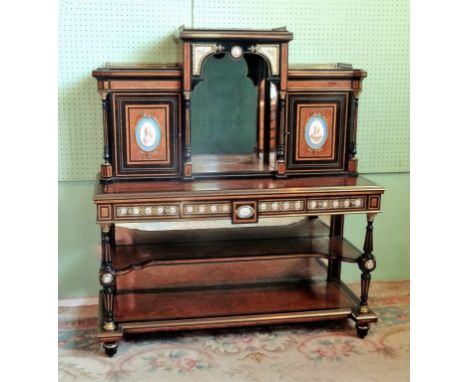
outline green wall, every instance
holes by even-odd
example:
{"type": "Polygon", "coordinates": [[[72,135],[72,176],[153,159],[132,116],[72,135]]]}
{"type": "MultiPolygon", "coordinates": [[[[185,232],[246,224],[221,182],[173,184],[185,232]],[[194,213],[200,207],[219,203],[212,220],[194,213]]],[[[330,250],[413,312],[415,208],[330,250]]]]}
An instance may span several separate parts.
{"type": "MultiPolygon", "coordinates": [[[[358,154],[360,171],[388,188],[383,200],[383,212],[375,221],[375,253],[378,258],[378,267],[374,274],[376,279],[403,279],[409,276],[409,0],[376,1],[368,0],[293,0],[286,3],[282,0],[231,0],[227,3],[216,0],[140,0],[130,2],[126,0],[59,0],[59,103],[58,107],[59,169],[59,298],[96,296],[98,288],[97,276],[99,260],[99,232],[92,203],[93,183],[102,158],[102,127],[100,103],[91,71],[107,62],[176,62],[174,35],[179,26],[234,28],[272,28],[286,25],[295,35],[289,50],[289,63],[316,63],[347,62],[368,72],[359,106],[358,154]]],[[[348,217],[345,232],[347,237],[361,248],[365,223],[364,216],[348,217]]],[[[357,281],[359,274],[356,267],[348,265],[343,268],[344,279],[357,281]]]]}

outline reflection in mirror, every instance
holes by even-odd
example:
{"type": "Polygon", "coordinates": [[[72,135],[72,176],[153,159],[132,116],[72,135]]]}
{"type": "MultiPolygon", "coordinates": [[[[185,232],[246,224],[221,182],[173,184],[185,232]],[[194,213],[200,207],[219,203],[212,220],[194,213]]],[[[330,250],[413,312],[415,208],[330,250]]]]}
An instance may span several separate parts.
{"type": "Polygon", "coordinates": [[[270,128],[269,145],[269,163],[276,163],[276,135],[278,112],[278,94],[276,85],[274,83],[270,83],[270,107],[269,124],[270,128]]]}
{"type": "Polygon", "coordinates": [[[270,103],[265,101],[270,99],[273,93],[270,89],[270,82],[266,79],[268,72],[266,63],[259,55],[245,54],[239,59],[232,59],[227,53],[208,57],[203,66],[201,80],[194,88],[191,99],[191,133],[193,174],[214,173],[229,174],[239,172],[267,172],[272,171],[270,153],[275,151],[274,146],[275,134],[271,132],[271,128],[276,129],[276,106],[270,108],[270,103]],[[270,119],[275,120],[272,126],[270,119]],[[274,119],[271,114],[275,113],[274,119]]]}

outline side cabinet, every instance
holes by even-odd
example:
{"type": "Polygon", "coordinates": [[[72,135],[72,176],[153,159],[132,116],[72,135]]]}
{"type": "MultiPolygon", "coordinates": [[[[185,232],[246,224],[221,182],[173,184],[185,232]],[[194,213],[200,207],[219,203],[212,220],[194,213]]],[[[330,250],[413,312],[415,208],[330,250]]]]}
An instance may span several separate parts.
{"type": "Polygon", "coordinates": [[[108,183],[118,180],[153,179],[162,178],[181,178],[182,133],[183,127],[181,123],[182,71],[178,64],[161,64],[115,65],[109,64],[104,67],[96,69],[92,73],[97,80],[98,89],[102,102],[103,128],[103,162],[100,176],[101,182],[108,183]]]}
{"type": "Polygon", "coordinates": [[[348,93],[331,93],[327,94],[306,92],[307,93],[296,93],[288,96],[288,124],[287,143],[288,147],[287,164],[288,172],[292,173],[297,172],[340,172],[345,171],[345,150],[348,139],[347,109],[348,101],[348,93]]]}
{"type": "Polygon", "coordinates": [[[363,79],[367,76],[366,72],[352,67],[346,64],[320,64],[316,65],[291,65],[288,74],[287,99],[286,162],[286,175],[348,175],[357,176],[356,139],[358,108],[358,103],[363,79]]]}
{"type": "Polygon", "coordinates": [[[157,176],[162,177],[173,177],[179,175],[181,166],[180,149],[180,123],[179,119],[180,95],[167,93],[145,93],[112,93],[111,98],[113,123],[112,140],[112,151],[115,155],[114,162],[114,173],[116,178],[140,178],[157,176]]]}

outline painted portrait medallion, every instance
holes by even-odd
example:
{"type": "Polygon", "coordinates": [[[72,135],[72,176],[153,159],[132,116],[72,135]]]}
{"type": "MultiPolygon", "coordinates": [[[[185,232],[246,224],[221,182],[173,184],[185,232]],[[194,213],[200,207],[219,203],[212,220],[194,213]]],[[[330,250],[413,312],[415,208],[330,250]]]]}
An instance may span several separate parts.
{"type": "Polygon", "coordinates": [[[151,117],[145,116],[138,120],[136,127],[135,133],[135,137],[138,145],[140,149],[146,152],[150,152],[155,150],[159,146],[161,142],[161,129],[156,119],[151,117]]]}
{"type": "Polygon", "coordinates": [[[316,115],[309,118],[306,124],[305,131],[305,138],[308,146],[312,149],[321,149],[325,143],[327,138],[328,132],[327,124],[323,117],[316,115]]]}

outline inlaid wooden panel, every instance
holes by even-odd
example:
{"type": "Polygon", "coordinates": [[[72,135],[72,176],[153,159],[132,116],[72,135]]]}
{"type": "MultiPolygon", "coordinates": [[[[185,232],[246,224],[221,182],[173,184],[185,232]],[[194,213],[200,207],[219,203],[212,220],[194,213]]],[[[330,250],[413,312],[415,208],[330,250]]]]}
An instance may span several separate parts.
{"type": "Polygon", "coordinates": [[[180,175],[180,116],[178,111],[180,106],[180,94],[150,93],[113,93],[112,98],[112,149],[114,172],[116,177],[143,178],[157,175],[174,177],[180,175]]]}
{"type": "Polygon", "coordinates": [[[170,153],[168,144],[170,139],[169,134],[169,105],[150,105],[146,106],[130,105],[125,105],[125,112],[127,119],[126,127],[127,131],[126,137],[127,139],[127,164],[158,163],[170,163],[170,153]]]}
{"type": "Polygon", "coordinates": [[[336,105],[324,104],[311,105],[305,104],[298,104],[296,108],[297,118],[296,130],[298,133],[296,136],[296,143],[295,161],[307,160],[328,159],[335,159],[335,151],[334,153],[336,130],[336,105]]]}
{"type": "Polygon", "coordinates": [[[288,126],[289,130],[287,136],[287,172],[302,173],[336,173],[345,171],[346,152],[349,139],[348,119],[349,101],[349,94],[344,92],[309,92],[305,93],[293,93],[288,95],[288,126]]]}

